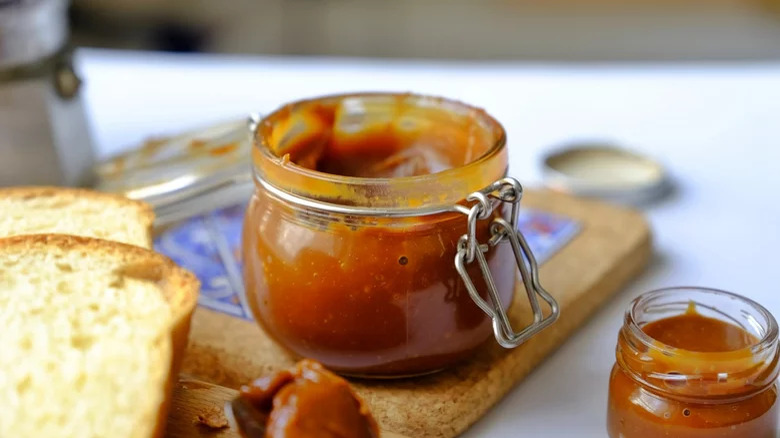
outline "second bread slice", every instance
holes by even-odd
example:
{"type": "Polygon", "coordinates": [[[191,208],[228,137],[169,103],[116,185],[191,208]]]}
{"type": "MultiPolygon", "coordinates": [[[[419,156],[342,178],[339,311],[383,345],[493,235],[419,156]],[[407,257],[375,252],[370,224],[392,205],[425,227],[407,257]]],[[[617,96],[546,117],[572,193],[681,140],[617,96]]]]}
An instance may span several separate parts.
{"type": "Polygon", "coordinates": [[[55,436],[65,438],[85,437],[144,438],[161,436],[173,377],[186,343],[190,317],[195,307],[199,285],[196,278],[163,256],[138,247],[103,240],[60,235],[34,235],[0,239],[0,340],[3,346],[0,353],[0,437],[55,436]]]}
{"type": "Polygon", "coordinates": [[[19,235],[49,233],[57,233],[99,238],[151,248],[152,244],[151,231],[155,214],[148,204],[118,195],[80,189],[57,187],[13,187],[0,189],[0,237],[19,235]]]}

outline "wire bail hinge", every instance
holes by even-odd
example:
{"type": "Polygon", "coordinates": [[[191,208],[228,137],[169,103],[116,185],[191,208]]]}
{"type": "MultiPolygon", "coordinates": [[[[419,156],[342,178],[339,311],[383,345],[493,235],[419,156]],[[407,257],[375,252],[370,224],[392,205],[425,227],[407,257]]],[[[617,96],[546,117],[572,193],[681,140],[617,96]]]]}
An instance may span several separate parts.
{"type": "Polygon", "coordinates": [[[475,203],[469,208],[464,207],[458,210],[467,215],[467,232],[459,239],[455,262],[456,269],[463,280],[471,297],[482,311],[491,318],[494,334],[499,344],[506,348],[515,348],[557,320],[560,313],[558,303],[540,284],[537,262],[524,237],[517,227],[518,214],[522,195],[522,187],[516,179],[509,177],[497,181],[484,189],[473,193],[466,200],[475,203]],[[501,301],[485,255],[490,249],[507,240],[512,247],[515,258],[533,313],[533,322],[518,332],[514,331],[501,301]],[[485,282],[490,303],[481,296],[465,267],[477,260],[485,282]],[[477,221],[491,219],[489,242],[480,244],[476,238],[477,221]],[[511,204],[511,211],[509,221],[501,217],[493,217],[494,210],[505,203],[511,204]],[[540,306],[538,296],[550,306],[550,312],[546,317],[540,306]]]}

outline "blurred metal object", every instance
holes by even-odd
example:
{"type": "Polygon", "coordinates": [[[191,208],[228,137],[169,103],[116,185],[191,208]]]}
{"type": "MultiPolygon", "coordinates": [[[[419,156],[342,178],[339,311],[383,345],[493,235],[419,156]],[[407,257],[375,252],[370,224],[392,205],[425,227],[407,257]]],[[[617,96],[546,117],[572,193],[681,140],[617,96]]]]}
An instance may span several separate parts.
{"type": "Polygon", "coordinates": [[[73,67],[72,54],[68,47],[67,4],[66,0],[0,0],[0,186],[33,184],[70,185],[88,185],[92,180],[93,150],[80,93],[82,81],[73,67]]]}
{"type": "Polygon", "coordinates": [[[167,138],[150,139],[138,147],[96,166],[96,188],[103,191],[121,193],[130,198],[148,202],[155,208],[156,217],[155,227],[161,227],[188,217],[248,200],[254,187],[250,170],[251,141],[247,129],[247,123],[251,126],[257,119],[250,117],[250,121],[238,120],[219,124],[167,138]]]}
{"type": "Polygon", "coordinates": [[[597,142],[582,142],[566,144],[543,158],[543,173],[545,185],[551,189],[582,196],[599,198],[613,202],[636,206],[643,205],[667,195],[671,186],[665,170],[661,164],[650,158],[609,143],[597,142]]]}
{"type": "Polygon", "coordinates": [[[67,40],[68,32],[66,16],[67,3],[63,0],[0,0],[0,69],[25,65],[31,65],[54,54],[62,48],[67,40]]]}

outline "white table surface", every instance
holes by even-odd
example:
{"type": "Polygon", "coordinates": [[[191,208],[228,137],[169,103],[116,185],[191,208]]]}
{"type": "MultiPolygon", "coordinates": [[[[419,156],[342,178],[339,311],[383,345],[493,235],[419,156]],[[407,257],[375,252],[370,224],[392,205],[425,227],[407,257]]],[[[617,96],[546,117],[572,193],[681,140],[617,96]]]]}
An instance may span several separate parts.
{"type": "Polygon", "coordinates": [[[780,148],[780,63],[659,65],[655,64],[590,65],[570,64],[481,63],[279,58],[250,58],[173,55],[85,50],[79,53],[79,65],[86,79],[86,102],[100,156],[108,156],[153,134],[166,134],[256,111],[265,112],[293,99],[335,92],[370,90],[412,91],[453,97],[485,108],[507,126],[512,174],[528,184],[539,184],[539,159],[549,148],[574,139],[608,139],[660,158],[668,167],[678,187],[675,195],[646,209],[655,235],[656,257],[644,275],[620,293],[477,424],[464,437],[604,437],[608,375],[614,360],[614,347],[623,312],[630,300],[643,291],[671,285],[695,285],[716,287],[748,295],[780,316],[780,148]]]}

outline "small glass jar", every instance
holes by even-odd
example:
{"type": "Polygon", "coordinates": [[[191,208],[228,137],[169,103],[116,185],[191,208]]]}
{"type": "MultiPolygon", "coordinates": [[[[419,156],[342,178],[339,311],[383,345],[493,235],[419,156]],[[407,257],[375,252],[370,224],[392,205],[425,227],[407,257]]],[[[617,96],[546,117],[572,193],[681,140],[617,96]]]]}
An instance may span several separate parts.
{"type": "Polygon", "coordinates": [[[243,246],[244,274],[247,298],[256,319],[275,340],[297,356],[313,358],[339,373],[372,377],[396,377],[434,372],[469,356],[494,332],[504,346],[515,346],[554,321],[559,311],[553,299],[538,284],[535,262],[522,237],[509,222],[515,220],[522,190],[515,180],[507,179],[507,152],[503,127],[483,111],[451,100],[408,94],[358,94],[327,97],[292,103],[267,116],[254,127],[253,163],[256,189],[248,207],[244,225],[243,246]],[[511,302],[518,266],[523,275],[535,313],[535,323],[515,334],[504,312],[511,302]],[[536,296],[551,304],[552,313],[543,316],[536,296]],[[386,161],[387,147],[401,153],[386,161]],[[327,163],[322,163],[324,142],[328,142],[327,163]],[[532,264],[517,263],[525,253],[532,264]]]}
{"type": "Polygon", "coordinates": [[[611,373],[609,393],[607,426],[610,438],[646,438],[665,437],[776,438],[778,430],[777,386],[778,366],[778,328],[775,319],[764,307],[742,296],[717,290],[693,288],[675,288],[649,292],[633,301],[625,316],[624,324],[619,334],[616,352],[616,363],[611,373]]]}

